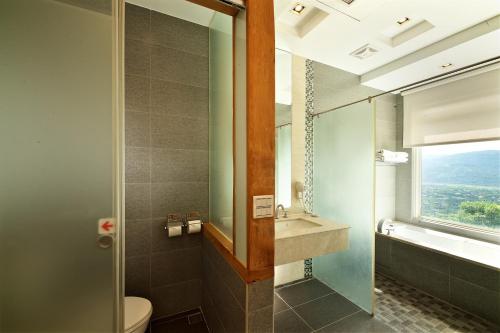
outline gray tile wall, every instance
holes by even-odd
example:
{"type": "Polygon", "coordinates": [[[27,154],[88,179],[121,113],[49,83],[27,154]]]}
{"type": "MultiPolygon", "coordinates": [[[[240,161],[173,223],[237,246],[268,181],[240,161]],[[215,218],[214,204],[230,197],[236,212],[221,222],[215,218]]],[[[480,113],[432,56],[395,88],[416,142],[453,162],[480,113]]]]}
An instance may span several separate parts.
{"type": "Polygon", "coordinates": [[[401,242],[385,236],[376,234],[376,271],[399,279],[423,291],[457,306],[469,312],[496,323],[500,325],[500,319],[498,315],[500,311],[500,271],[454,257],[401,242]]]}
{"type": "Polygon", "coordinates": [[[125,80],[125,139],[126,149],[125,153],[126,283],[126,294],[147,297],[152,301],[154,310],[153,318],[167,316],[201,306],[202,292],[202,267],[201,234],[185,235],[175,238],[168,238],[164,228],[167,213],[185,213],[191,211],[208,212],[208,28],[126,3],[125,80]]]}
{"type": "Polygon", "coordinates": [[[272,279],[247,284],[227,262],[214,246],[210,240],[203,238],[203,278],[204,284],[202,302],[202,307],[207,324],[211,331],[215,333],[224,332],[251,332],[260,333],[273,332],[273,308],[274,284],[272,279]]]}

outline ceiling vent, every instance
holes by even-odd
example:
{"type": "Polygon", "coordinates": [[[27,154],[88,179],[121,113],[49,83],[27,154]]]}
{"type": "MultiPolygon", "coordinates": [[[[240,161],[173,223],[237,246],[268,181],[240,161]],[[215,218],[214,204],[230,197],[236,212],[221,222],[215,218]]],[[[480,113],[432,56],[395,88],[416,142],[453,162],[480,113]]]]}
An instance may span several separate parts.
{"type": "Polygon", "coordinates": [[[342,0],[343,2],[349,5],[353,2],[355,1],[353,0],[342,0]]]}
{"type": "Polygon", "coordinates": [[[367,58],[373,55],[378,52],[378,50],[368,44],[367,44],[363,46],[350,53],[350,55],[357,58],[362,60],[367,58]]]}

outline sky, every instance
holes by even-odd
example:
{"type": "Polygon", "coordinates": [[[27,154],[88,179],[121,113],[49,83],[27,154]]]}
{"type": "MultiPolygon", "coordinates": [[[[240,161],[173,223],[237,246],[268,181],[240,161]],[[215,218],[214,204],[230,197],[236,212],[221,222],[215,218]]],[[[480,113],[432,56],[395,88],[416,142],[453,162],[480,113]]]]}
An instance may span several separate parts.
{"type": "Polygon", "coordinates": [[[475,151],[492,150],[500,150],[500,140],[498,141],[491,141],[468,143],[457,144],[445,145],[433,146],[423,147],[423,152],[427,155],[449,155],[462,153],[475,151]]]}

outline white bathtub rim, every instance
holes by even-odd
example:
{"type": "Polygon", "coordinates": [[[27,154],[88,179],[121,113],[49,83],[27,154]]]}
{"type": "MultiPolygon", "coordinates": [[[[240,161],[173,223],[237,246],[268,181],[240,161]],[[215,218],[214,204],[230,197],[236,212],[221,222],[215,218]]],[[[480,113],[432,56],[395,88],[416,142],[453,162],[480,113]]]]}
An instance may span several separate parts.
{"type": "Polygon", "coordinates": [[[493,247],[496,252],[489,256],[493,258],[492,260],[486,260],[483,258],[479,258],[472,256],[454,252],[452,249],[445,249],[442,247],[425,245],[427,244],[422,244],[417,241],[397,234],[397,232],[392,231],[390,235],[376,231],[376,234],[389,238],[395,239],[404,243],[412,245],[438,253],[456,258],[462,260],[463,260],[495,270],[500,271],[500,245],[457,235],[451,234],[438,230],[431,229],[416,225],[412,223],[407,223],[399,221],[393,221],[393,224],[396,228],[398,225],[403,226],[408,226],[419,229],[428,230],[434,233],[439,233],[445,236],[457,239],[463,239],[463,241],[471,241],[475,243],[489,247],[493,247]],[[496,260],[493,259],[499,258],[496,260]]]}

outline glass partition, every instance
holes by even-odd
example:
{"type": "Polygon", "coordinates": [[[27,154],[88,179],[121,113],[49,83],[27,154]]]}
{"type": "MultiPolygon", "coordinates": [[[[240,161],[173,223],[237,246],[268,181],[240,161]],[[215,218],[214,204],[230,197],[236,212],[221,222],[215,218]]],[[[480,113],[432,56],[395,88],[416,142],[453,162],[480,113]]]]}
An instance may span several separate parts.
{"type": "Polygon", "coordinates": [[[373,105],[367,102],[362,102],[321,115],[314,120],[314,178],[313,189],[314,211],[322,217],[333,220],[338,223],[350,225],[348,250],[319,257],[313,259],[314,276],[368,312],[373,313],[374,257],[374,151],[375,144],[374,126],[375,126],[373,105]]]}
{"type": "Polygon", "coordinates": [[[117,250],[111,236],[100,236],[98,245],[98,220],[118,215],[117,194],[113,189],[119,176],[114,167],[113,159],[116,149],[113,103],[113,38],[114,20],[111,14],[112,1],[1,0],[0,5],[0,154],[0,325],[0,332],[115,332],[119,330],[115,307],[117,286],[113,252],[117,250]]]}
{"type": "Polygon", "coordinates": [[[210,76],[209,95],[210,102],[209,117],[209,170],[210,174],[209,183],[209,218],[212,223],[229,238],[232,239],[233,229],[233,66],[232,17],[216,11],[209,26],[209,72],[210,76]]]}

